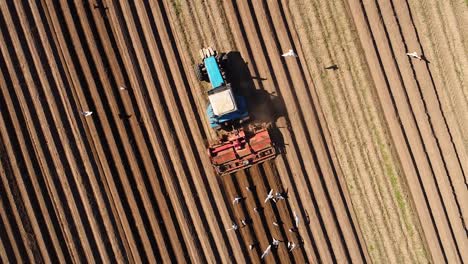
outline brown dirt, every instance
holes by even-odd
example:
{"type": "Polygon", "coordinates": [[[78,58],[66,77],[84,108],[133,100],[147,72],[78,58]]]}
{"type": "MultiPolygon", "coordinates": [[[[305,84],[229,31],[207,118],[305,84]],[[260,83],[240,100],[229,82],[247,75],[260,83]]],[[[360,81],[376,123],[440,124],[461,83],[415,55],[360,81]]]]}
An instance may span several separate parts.
{"type": "MultiPolygon", "coordinates": [[[[453,142],[460,142],[452,131],[456,126],[448,125],[444,114],[441,113],[441,106],[437,89],[444,89],[430,81],[435,74],[432,70],[432,65],[421,61],[410,60],[404,53],[416,50],[421,53],[421,47],[430,44],[419,39],[420,34],[412,19],[412,14],[421,13],[420,9],[408,8],[406,1],[396,1],[388,3],[382,3],[375,1],[365,1],[361,3],[349,3],[368,62],[370,66],[384,114],[398,155],[414,202],[414,207],[419,216],[430,254],[434,262],[466,260],[463,249],[466,244],[466,233],[463,221],[464,211],[461,204],[467,193],[463,183],[464,177],[462,158],[457,150],[460,145],[453,142]]],[[[441,38],[431,37],[432,42],[442,43],[441,38]]]]}
{"type": "Polygon", "coordinates": [[[429,1],[348,1],[194,1],[41,1],[3,2],[0,6],[0,203],[0,258],[2,262],[130,262],[261,263],[260,256],[274,238],[284,241],[265,260],[274,263],[419,262],[463,262],[467,260],[466,207],[467,138],[466,37],[462,29],[465,18],[458,4],[429,1]],[[283,153],[274,160],[231,175],[216,178],[206,156],[205,143],[217,136],[206,123],[204,86],[197,81],[192,71],[200,48],[211,45],[222,51],[235,51],[231,55],[239,70],[235,84],[246,93],[256,120],[271,123],[273,138],[283,153]],[[263,200],[270,189],[287,192],[288,200],[265,204],[263,200]],[[431,64],[409,60],[403,53],[414,50],[423,51],[431,64]],[[233,232],[225,229],[245,218],[252,218],[252,223],[233,232]],[[299,59],[284,58],[279,55],[292,47],[298,53],[299,59]],[[298,232],[290,232],[295,212],[302,219],[298,232]],[[285,246],[287,240],[302,245],[290,253],[285,246]],[[233,205],[232,200],[237,194],[246,198],[240,205],[233,205]],[[82,110],[94,111],[91,117],[80,116],[82,110]],[[324,70],[331,64],[338,64],[338,71],[324,70]],[[256,187],[254,192],[247,192],[246,186],[256,187]],[[256,206],[264,209],[258,214],[253,211],[256,206]]]}
{"type": "Polygon", "coordinates": [[[312,74],[320,104],[324,110],[325,118],[345,176],[355,209],[370,252],[375,260],[389,259],[395,262],[417,261],[416,251],[424,255],[424,250],[421,246],[421,235],[414,229],[419,223],[411,214],[406,200],[401,198],[407,192],[401,182],[398,164],[391,152],[390,138],[388,138],[385,125],[380,115],[380,106],[375,99],[374,87],[363,57],[358,56],[363,51],[354,33],[354,28],[347,14],[345,3],[337,1],[333,5],[323,1],[308,2],[294,1],[289,4],[292,14],[295,14],[294,22],[301,44],[303,55],[312,74]],[[333,72],[324,68],[333,64],[339,65],[339,69],[333,72]]]}

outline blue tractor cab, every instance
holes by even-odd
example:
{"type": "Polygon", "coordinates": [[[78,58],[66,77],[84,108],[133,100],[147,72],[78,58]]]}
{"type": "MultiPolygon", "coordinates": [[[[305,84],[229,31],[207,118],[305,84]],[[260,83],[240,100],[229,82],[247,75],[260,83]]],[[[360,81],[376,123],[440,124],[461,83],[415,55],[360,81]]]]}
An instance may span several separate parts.
{"type": "Polygon", "coordinates": [[[239,95],[237,95],[231,86],[226,80],[226,74],[225,69],[227,62],[227,58],[225,54],[218,55],[210,48],[202,49],[201,53],[203,56],[203,63],[196,65],[195,71],[198,79],[210,82],[211,88],[208,92],[209,103],[206,110],[206,113],[209,119],[210,126],[215,129],[219,129],[223,127],[228,127],[240,124],[249,119],[249,115],[245,98],[239,95]]]}

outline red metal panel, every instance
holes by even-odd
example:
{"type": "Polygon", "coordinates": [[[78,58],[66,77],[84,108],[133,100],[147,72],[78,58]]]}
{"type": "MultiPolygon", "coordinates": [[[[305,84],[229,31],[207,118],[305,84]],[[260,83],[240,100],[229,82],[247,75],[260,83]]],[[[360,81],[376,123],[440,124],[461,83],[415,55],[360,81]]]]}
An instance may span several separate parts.
{"type": "Polygon", "coordinates": [[[209,147],[209,152],[212,164],[218,174],[225,174],[234,172],[238,170],[244,169],[249,167],[275,157],[276,153],[275,149],[272,143],[268,131],[263,128],[262,129],[249,131],[248,136],[246,134],[242,129],[231,132],[227,137],[225,141],[209,147]]]}

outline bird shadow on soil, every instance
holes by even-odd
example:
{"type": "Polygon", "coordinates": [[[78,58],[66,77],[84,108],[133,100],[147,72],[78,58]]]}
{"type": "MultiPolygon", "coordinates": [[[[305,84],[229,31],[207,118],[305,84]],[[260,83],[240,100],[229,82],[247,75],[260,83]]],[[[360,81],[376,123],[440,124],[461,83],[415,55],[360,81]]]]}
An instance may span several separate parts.
{"type": "Polygon", "coordinates": [[[265,123],[269,128],[270,135],[279,153],[285,153],[285,145],[283,136],[276,124],[278,118],[286,116],[286,108],[283,98],[277,95],[273,92],[271,93],[260,87],[256,88],[253,80],[264,81],[268,79],[258,76],[252,77],[246,62],[244,60],[239,51],[232,51],[227,53],[228,61],[227,68],[227,79],[238,94],[243,96],[246,98],[252,122],[258,124],[265,123]]]}

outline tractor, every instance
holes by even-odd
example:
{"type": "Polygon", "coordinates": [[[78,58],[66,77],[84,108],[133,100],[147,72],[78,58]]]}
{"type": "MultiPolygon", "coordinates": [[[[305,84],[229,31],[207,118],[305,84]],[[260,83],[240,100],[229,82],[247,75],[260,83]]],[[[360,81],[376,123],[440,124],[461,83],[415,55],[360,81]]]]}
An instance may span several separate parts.
{"type": "Polygon", "coordinates": [[[211,128],[216,130],[218,137],[216,141],[209,143],[208,150],[208,154],[211,162],[217,174],[222,175],[232,173],[239,170],[245,169],[251,166],[265,161],[274,158],[276,154],[275,148],[269,134],[268,129],[266,124],[256,124],[250,117],[246,99],[240,93],[238,87],[232,87],[229,81],[229,71],[236,70],[229,67],[229,54],[223,53],[218,54],[215,50],[210,48],[203,48],[200,52],[202,63],[194,65],[195,75],[199,81],[209,82],[210,88],[207,93],[209,102],[207,107],[206,112],[211,128]]]}

